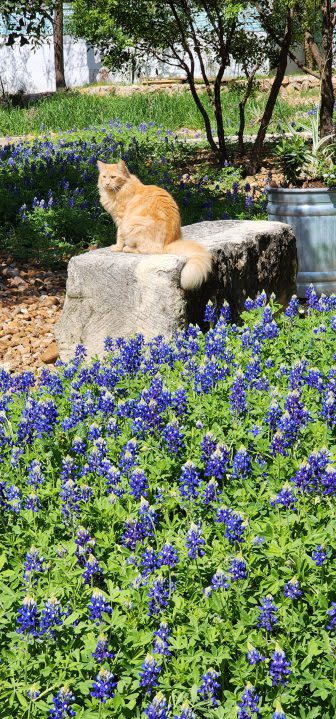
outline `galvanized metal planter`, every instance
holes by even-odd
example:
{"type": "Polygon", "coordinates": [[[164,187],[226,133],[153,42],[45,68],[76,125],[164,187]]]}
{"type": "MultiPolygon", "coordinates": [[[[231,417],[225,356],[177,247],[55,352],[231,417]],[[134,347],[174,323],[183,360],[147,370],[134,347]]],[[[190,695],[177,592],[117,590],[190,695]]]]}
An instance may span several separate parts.
{"type": "Polygon", "coordinates": [[[318,294],[324,293],[329,294],[336,292],[336,190],[323,189],[301,189],[267,188],[268,198],[267,212],[269,220],[280,221],[292,226],[297,242],[298,263],[297,292],[298,297],[304,297],[307,285],[312,284],[318,294]]]}

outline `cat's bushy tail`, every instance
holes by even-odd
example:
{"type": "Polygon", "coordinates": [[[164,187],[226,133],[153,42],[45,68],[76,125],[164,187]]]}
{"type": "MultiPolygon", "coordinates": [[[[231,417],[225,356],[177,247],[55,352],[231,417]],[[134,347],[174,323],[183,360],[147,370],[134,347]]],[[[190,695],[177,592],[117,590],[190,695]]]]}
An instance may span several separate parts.
{"type": "Polygon", "coordinates": [[[211,271],[212,259],[209,251],[196,241],[185,240],[181,239],[170,243],[164,247],[163,252],[166,254],[175,254],[181,256],[186,256],[188,260],[182,270],[181,277],[181,287],[186,290],[195,289],[199,287],[207,278],[211,271]]]}

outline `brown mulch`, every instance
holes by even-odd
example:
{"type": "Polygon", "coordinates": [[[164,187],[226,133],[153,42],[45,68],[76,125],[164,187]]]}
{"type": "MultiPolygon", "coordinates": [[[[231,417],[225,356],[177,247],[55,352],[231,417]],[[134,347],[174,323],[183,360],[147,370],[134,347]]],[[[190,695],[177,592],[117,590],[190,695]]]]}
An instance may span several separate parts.
{"type": "Polygon", "coordinates": [[[15,372],[27,370],[37,371],[46,364],[55,361],[56,355],[53,328],[59,318],[64,301],[66,276],[66,270],[60,271],[45,270],[31,264],[14,262],[12,258],[0,255],[0,368],[15,372]]]}

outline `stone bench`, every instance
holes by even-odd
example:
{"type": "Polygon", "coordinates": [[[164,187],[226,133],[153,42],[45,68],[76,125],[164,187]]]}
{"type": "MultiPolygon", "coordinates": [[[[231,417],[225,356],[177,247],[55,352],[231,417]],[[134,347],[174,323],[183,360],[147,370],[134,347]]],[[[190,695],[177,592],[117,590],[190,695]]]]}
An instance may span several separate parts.
{"type": "Polygon", "coordinates": [[[205,305],[209,298],[220,304],[226,299],[231,305],[236,316],[243,307],[246,296],[254,297],[263,289],[269,294],[273,292],[283,305],[295,291],[297,264],[295,238],[289,226],[278,222],[258,221],[209,221],[183,227],[183,236],[187,239],[194,239],[203,243],[213,254],[213,268],[211,277],[199,290],[186,293],[180,288],[179,279],[186,258],[170,255],[146,255],[113,253],[107,248],[92,251],[74,257],[69,261],[66,297],[62,317],[54,329],[61,359],[67,360],[73,355],[76,344],[85,344],[89,356],[101,355],[103,351],[103,341],[106,336],[114,338],[121,336],[128,337],[137,332],[142,333],[146,339],[158,335],[169,337],[179,328],[185,327],[189,322],[201,324],[205,305]]]}

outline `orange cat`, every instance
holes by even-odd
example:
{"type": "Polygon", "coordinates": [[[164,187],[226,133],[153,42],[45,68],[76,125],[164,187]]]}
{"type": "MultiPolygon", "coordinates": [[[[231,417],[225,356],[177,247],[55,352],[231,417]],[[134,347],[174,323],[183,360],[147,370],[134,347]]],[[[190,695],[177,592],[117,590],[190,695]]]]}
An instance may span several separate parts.
{"type": "Polygon", "coordinates": [[[110,247],[114,251],[121,251],[130,253],[151,254],[165,253],[183,256],[189,258],[181,273],[181,285],[183,289],[192,289],[201,285],[206,279],[211,269],[211,254],[197,242],[181,239],[181,221],[178,207],[174,200],[168,192],[161,188],[153,185],[144,185],[136,176],[131,174],[122,159],[118,164],[108,164],[98,161],[99,175],[98,185],[101,203],[105,209],[112,217],[117,227],[117,245],[110,247]]]}

